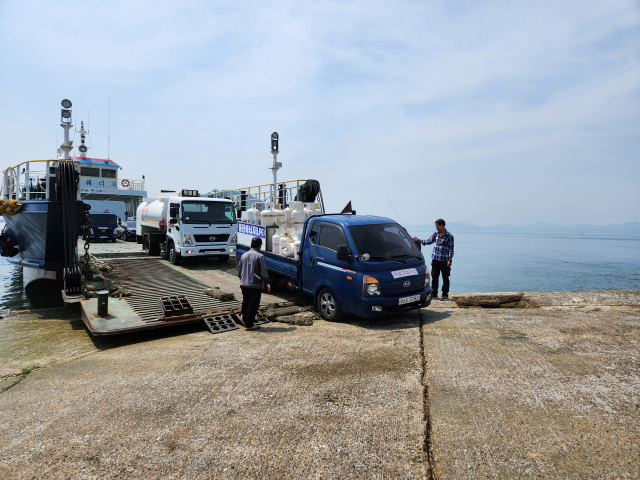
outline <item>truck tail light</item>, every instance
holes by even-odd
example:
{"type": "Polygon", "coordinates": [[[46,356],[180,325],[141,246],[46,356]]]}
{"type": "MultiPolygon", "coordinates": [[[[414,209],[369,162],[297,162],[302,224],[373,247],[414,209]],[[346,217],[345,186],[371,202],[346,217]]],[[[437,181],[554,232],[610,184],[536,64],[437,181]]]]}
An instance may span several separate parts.
{"type": "Polygon", "coordinates": [[[159,222],[159,230],[163,231],[165,230],[166,222],[164,218],[161,218],[159,222]]]}

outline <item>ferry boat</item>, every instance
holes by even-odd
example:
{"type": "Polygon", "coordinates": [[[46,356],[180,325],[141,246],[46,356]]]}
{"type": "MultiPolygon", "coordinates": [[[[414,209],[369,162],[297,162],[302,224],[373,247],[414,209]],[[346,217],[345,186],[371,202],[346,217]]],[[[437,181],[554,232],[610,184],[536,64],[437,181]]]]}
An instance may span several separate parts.
{"type": "Polygon", "coordinates": [[[71,122],[71,101],[63,100],[61,118],[65,141],[58,150],[58,154],[55,159],[28,160],[2,171],[2,183],[0,199],[0,212],[6,223],[0,235],[0,253],[10,262],[23,266],[23,284],[25,288],[36,280],[63,281],[65,276],[65,262],[77,263],[77,240],[83,214],[90,209],[89,200],[113,200],[123,202],[128,216],[135,215],[136,208],[146,196],[145,181],[119,177],[121,167],[111,159],[91,158],[87,156],[88,147],[85,142],[87,132],[81,121],[79,156],[70,156],[74,144],[69,139],[69,131],[73,126],[71,122]],[[72,184],[67,188],[75,197],[75,205],[69,202],[65,205],[61,191],[65,188],[61,178],[60,163],[73,164],[72,184]],[[72,260],[64,258],[76,255],[72,260]],[[69,218],[69,211],[74,218],[69,218]]]}

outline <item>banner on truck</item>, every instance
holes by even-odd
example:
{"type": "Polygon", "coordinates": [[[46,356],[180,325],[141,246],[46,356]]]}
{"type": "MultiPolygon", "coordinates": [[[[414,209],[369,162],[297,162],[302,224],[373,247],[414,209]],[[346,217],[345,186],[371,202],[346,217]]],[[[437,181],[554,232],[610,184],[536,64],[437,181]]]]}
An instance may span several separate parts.
{"type": "Polygon", "coordinates": [[[250,246],[253,237],[258,237],[262,238],[262,245],[261,250],[265,250],[266,244],[266,227],[242,222],[237,222],[237,243],[240,244],[250,246]]]}

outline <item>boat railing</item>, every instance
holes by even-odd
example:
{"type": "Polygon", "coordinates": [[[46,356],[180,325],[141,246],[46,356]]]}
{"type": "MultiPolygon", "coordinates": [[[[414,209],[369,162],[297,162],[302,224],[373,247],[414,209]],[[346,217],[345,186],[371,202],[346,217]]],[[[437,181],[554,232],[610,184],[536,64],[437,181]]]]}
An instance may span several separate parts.
{"type": "MultiPolygon", "coordinates": [[[[43,160],[29,160],[4,170],[1,190],[2,198],[6,200],[12,199],[21,200],[45,200],[49,199],[49,185],[47,181],[47,177],[51,167],[56,167],[59,161],[55,159],[45,159],[43,160]]],[[[80,162],[73,162],[76,166],[80,162]]]]}
{"type": "Polygon", "coordinates": [[[213,191],[204,195],[207,197],[229,199],[233,201],[237,208],[243,207],[248,208],[267,203],[277,203],[284,204],[294,200],[299,197],[299,193],[300,187],[308,180],[302,179],[297,179],[286,181],[239,188],[221,191],[213,191]]]}

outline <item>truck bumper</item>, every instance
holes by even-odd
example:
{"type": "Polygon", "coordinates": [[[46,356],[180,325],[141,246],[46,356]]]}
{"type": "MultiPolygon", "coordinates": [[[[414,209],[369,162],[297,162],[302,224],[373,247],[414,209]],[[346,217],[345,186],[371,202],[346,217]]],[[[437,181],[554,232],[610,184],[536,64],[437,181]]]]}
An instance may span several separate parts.
{"type": "Polygon", "coordinates": [[[416,295],[420,295],[420,300],[409,303],[400,305],[399,300],[409,295],[403,295],[388,297],[356,297],[356,310],[358,316],[366,318],[373,318],[382,317],[397,313],[409,311],[425,307],[430,305],[432,291],[431,287],[429,287],[417,292],[412,292],[411,296],[416,295]]]}
{"type": "Polygon", "coordinates": [[[104,233],[106,234],[93,234],[89,236],[90,241],[93,240],[108,240],[117,239],[117,234],[108,234],[104,233]]]}
{"type": "Polygon", "coordinates": [[[229,245],[217,246],[210,246],[182,246],[177,249],[182,257],[186,257],[209,256],[230,255],[235,253],[235,245],[231,246],[229,245]]]}

